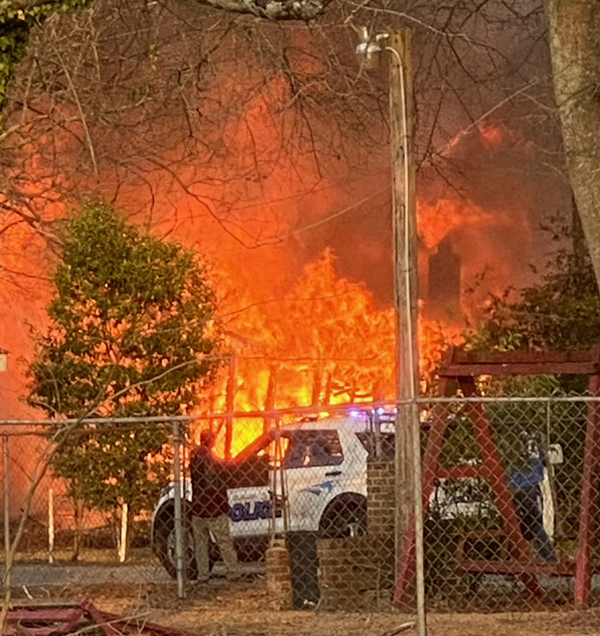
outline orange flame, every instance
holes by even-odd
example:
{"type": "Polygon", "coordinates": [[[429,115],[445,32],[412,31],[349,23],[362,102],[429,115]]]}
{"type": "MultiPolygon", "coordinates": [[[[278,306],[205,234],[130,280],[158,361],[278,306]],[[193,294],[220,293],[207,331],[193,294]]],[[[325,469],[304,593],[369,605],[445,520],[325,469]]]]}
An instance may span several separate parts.
{"type": "MultiPolygon", "coordinates": [[[[237,311],[227,325],[230,349],[236,358],[235,374],[224,372],[215,393],[208,402],[210,411],[251,411],[276,408],[281,409],[312,405],[318,413],[320,405],[393,400],[396,394],[395,366],[396,354],[396,323],[393,309],[376,309],[370,292],[361,284],[353,283],[336,275],[334,253],[327,249],[316,261],[306,266],[303,276],[289,293],[277,303],[250,304],[242,311],[237,311]],[[235,399],[227,404],[227,382],[233,382],[235,399]]],[[[422,320],[420,326],[421,370],[425,377],[430,376],[438,361],[444,346],[444,332],[438,324],[422,320]]],[[[231,451],[233,456],[264,431],[265,422],[261,419],[244,418],[234,423],[231,451]]],[[[225,454],[225,433],[223,425],[220,429],[219,450],[225,454]]]]}

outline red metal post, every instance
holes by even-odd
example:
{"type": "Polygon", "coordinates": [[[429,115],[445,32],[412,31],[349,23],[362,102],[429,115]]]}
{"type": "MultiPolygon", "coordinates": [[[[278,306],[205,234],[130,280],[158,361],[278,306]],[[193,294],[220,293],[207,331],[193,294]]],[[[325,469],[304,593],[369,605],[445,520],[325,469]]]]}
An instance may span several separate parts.
{"type": "MultiPolygon", "coordinates": [[[[590,546],[593,530],[593,512],[592,508],[595,502],[598,477],[598,469],[600,434],[600,416],[598,403],[591,402],[588,407],[588,412],[584,453],[578,545],[575,575],[575,604],[579,607],[587,607],[590,601],[592,572],[590,546]]],[[[590,393],[595,396],[600,395],[600,375],[593,375],[590,379],[590,393]]]]}
{"type": "MultiPolygon", "coordinates": [[[[500,514],[515,561],[524,563],[528,561],[528,545],[522,534],[518,517],[515,510],[512,497],[507,485],[505,475],[489,423],[485,417],[481,403],[469,404],[470,418],[473,424],[475,436],[482,453],[482,476],[488,480],[494,493],[496,505],[500,514]]],[[[539,595],[540,591],[536,576],[530,573],[523,573],[521,577],[527,588],[534,594],[539,595]]]]}
{"type": "MultiPolygon", "coordinates": [[[[448,405],[440,404],[433,409],[431,426],[426,449],[423,459],[423,514],[426,516],[439,467],[439,460],[447,427],[449,410],[448,405]]],[[[399,552],[393,602],[395,606],[399,607],[407,603],[414,582],[415,568],[415,532],[414,523],[411,523],[402,548],[399,552]]]]}

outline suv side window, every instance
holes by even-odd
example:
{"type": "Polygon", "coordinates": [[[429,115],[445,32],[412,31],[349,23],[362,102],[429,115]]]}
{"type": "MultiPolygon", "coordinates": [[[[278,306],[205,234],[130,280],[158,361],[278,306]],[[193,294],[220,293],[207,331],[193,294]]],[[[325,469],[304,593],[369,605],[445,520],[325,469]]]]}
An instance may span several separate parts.
{"type": "Polygon", "coordinates": [[[290,443],[288,452],[283,464],[284,468],[321,467],[339,465],[344,461],[343,452],[338,432],[333,430],[299,430],[286,433],[290,443]]]}
{"type": "Polygon", "coordinates": [[[257,457],[268,456],[269,460],[269,464],[271,468],[276,468],[284,463],[289,450],[289,439],[283,435],[278,439],[274,433],[270,433],[267,435],[263,436],[262,440],[255,444],[254,449],[254,453],[257,457]]]}

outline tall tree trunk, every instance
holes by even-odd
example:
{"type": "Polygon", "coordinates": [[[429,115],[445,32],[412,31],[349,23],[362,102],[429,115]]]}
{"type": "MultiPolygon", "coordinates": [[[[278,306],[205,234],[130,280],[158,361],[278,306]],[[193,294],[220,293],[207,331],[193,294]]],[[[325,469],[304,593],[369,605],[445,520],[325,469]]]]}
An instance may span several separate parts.
{"type": "Polygon", "coordinates": [[[552,60],[555,92],[570,180],[597,280],[600,281],[600,144],[598,138],[600,131],[600,2],[596,0],[544,0],[549,32],[549,37],[552,60]]]}
{"type": "Polygon", "coordinates": [[[589,260],[589,255],[582,225],[576,201],[574,196],[572,193],[571,228],[573,259],[573,265],[576,271],[581,272],[589,260]]]}

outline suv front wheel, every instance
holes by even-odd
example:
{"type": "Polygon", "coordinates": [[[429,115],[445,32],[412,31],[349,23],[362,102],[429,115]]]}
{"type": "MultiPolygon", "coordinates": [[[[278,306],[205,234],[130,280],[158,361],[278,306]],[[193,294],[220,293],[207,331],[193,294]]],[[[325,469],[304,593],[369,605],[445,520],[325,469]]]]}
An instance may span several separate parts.
{"type": "MultiPolygon", "coordinates": [[[[172,506],[165,506],[155,523],[155,528],[153,540],[153,546],[156,554],[163,566],[172,578],[176,578],[177,574],[175,562],[175,544],[174,514],[172,506]]],[[[190,523],[184,525],[186,552],[184,556],[186,564],[186,579],[194,579],[197,577],[193,545],[193,539],[190,523]]]]}

